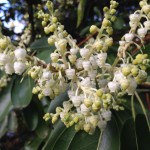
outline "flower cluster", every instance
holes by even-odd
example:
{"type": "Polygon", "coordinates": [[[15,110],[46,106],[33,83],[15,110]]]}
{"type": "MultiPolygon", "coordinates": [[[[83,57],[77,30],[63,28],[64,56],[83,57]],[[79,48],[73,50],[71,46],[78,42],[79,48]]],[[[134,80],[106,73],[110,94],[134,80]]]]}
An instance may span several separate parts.
{"type": "Polygon", "coordinates": [[[116,20],[116,8],[118,4],[115,0],[110,0],[110,7],[104,7],[104,18],[100,28],[93,24],[90,28],[90,33],[97,33],[96,38],[88,41],[83,47],[79,47],[74,39],[67,32],[54,15],[53,5],[51,1],[47,1],[46,5],[50,13],[45,13],[39,10],[38,17],[43,19],[42,25],[46,34],[50,35],[47,42],[51,45],[55,45],[55,50],[50,56],[51,63],[47,64],[43,61],[35,57],[28,56],[26,51],[24,45],[29,42],[28,35],[28,31],[22,38],[23,42],[16,48],[12,45],[9,38],[1,35],[0,40],[0,64],[2,69],[8,74],[16,73],[20,75],[25,72],[33,79],[35,80],[36,84],[32,91],[34,94],[38,94],[39,99],[41,99],[45,96],[48,96],[52,99],[67,90],[69,100],[63,102],[63,107],[56,107],[56,113],[46,113],[43,117],[46,121],[50,119],[53,124],[60,118],[67,128],[75,124],[75,131],[84,130],[90,134],[94,132],[96,127],[98,127],[102,130],[106,127],[107,123],[111,118],[111,110],[124,110],[122,103],[124,102],[123,97],[125,95],[134,95],[138,84],[145,82],[147,78],[146,70],[149,66],[149,62],[148,55],[142,53],[133,58],[131,54],[133,48],[137,47],[138,49],[142,48],[144,42],[143,40],[145,36],[150,29],[150,8],[146,0],[142,0],[140,3],[141,9],[130,15],[130,31],[123,36],[119,42],[118,55],[118,62],[112,65],[107,62],[107,52],[113,44],[113,39],[111,36],[113,33],[112,23],[116,20]],[[136,43],[137,39],[139,44],[136,43]]]}
{"type": "Polygon", "coordinates": [[[133,39],[138,38],[143,45],[143,39],[149,30],[148,25],[143,29],[142,23],[140,21],[142,17],[147,18],[147,23],[149,20],[143,12],[143,8],[135,13],[130,15],[130,23],[131,29],[129,33],[125,34],[119,42],[118,55],[122,63],[117,66],[113,66],[107,62],[107,51],[112,44],[113,44],[113,40],[111,36],[113,32],[112,23],[115,19],[116,8],[118,4],[117,2],[112,0],[110,3],[110,8],[106,7],[104,9],[104,17],[101,28],[94,25],[91,26],[90,31],[92,33],[98,32],[97,38],[86,43],[84,47],[80,48],[76,45],[76,41],[72,40],[71,36],[67,34],[62,25],[57,22],[54,23],[52,17],[49,21],[51,22],[45,28],[45,32],[48,33],[52,32],[54,34],[49,37],[48,42],[50,44],[55,44],[56,50],[51,55],[52,65],[55,66],[61,66],[59,70],[65,77],[65,79],[69,81],[69,88],[68,92],[69,100],[64,102],[63,103],[63,107],[56,107],[56,114],[50,113],[46,113],[44,118],[47,122],[50,118],[53,124],[58,120],[59,116],[66,126],[67,127],[74,125],[76,130],[84,130],[90,134],[92,134],[97,126],[102,130],[104,129],[107,123],[111,118],[111,109],[117,110],[121,110],[125,109],[121,105],[123,102],[122,97],[126,94],[130,95],[134,95],[137,85],[141,83],[146,81],[147,77],[146,70],[149,65],[149,60],[147,54],[138,54],[135,59],[130,55],[130,51],[128,51],[128,48],[133,45],[138,46],[136,47],[141,48],[141,46],[135,43],[133,39]],[[55,26],[52,31],[51,26],[55,26]],[[133,17],[137,17],[138,15],[138,19],[133,17]]]}

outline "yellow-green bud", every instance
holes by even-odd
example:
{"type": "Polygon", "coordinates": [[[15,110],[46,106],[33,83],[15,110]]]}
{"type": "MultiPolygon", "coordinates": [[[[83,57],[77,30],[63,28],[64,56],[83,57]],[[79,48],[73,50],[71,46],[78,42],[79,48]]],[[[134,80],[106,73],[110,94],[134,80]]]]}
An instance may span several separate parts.
{"type": "Polygon", "coordinates": [[[95,113],[96,112],[101,108],[97,107],[93,102],[92,109],[95,113]]]}
{"type": "Polygon", "coordinates": [[[90,132],[91,126],[88,122],[87,124],[84,124],[83,129],[84,127],[84,132],[85,130],[88,134],[89,130],[90,132]]]}
{"type": "Polygon", "coordinates": [[[44,26],[44,28],[47,24],[47,22],[46,21],[42,21],[42,26],[44,26]]]}
{"type": "Polygon", "coordinates": [[[45,96],[41,93],[38,94],[38,99],[40,100],[45,96]]]}
{"type": "Polygon", "coordinates": [[[90,33],[94,33],[98,31],[98,27],[96,25],[92,25],[90,28],[90,33]]]}
{"type": "Polygon", "coordinates": [[[93,101],[91,99],[87,98],[85,99],[84,100],[84,104],[86,107],[90,107],[93,103],[93,101]]]}
{"type": "Polygon", "coordinates": [[[48,34],[50,33],[49,27],[45,27],[44,30],[45,33],[48,34]]]}
{"type": "Polygon", "coordinates": [[[113,33],[113,28],[112,27],[108,27],[106,31],[109,35],[112,35],[113,33]]]}
{"type": "Polygon", "coordinates": [[[76,123],[80,122],[79,121],[79,119],[76,115],[76,117],[74,117],[73,121],[76,123]]]}
{"type": "Polygon", "coordinates": [[[105,12],[109,11],[109,8],[108,7],[104,7],[103,10],[105,12]]]}
{"type": "Polygon", "coordinates": [[[138,75],[139,69],[136,67],[135,67],[131,69],[131,74],[135,77],[138,75]]]}
{"type": "Polygon", "coordinates": [[[52,20],[53,23],[57,23],[58,20],[57,17],[53,17],[52,20]]]}
{"type": "Polygon", "coordinates": [[[54,32],[56,29],[56,25],[54,24],[50,26],[49,29],[50,32],[54,32]]]}
{"type": "Polygon", "coordinates": [[[52,118],[52,124],[54,124],[58,119],[58,118],[55,114],[52,118]]]}
{"type": "Polygon", "coordinates": [[[125,66],[122,68],[122,72],[124,76],[128,76],[131,72],[131,67],[129,66],[125,66]]]}
{"type": "Polygon", "coordinates": [[[68,57],[70,62],[73,64],[75,64],[77,57],[76,55],[69,55],[68,57]]]}
{"type": "Polygon", "coordinates": [[[48,44],[50,45],[54,45],[55,40],[53,38],[49,37],[48,40],[48,44]]]}
{"type": "Polygon", "coordinates": [[[110,12],[111,15],[113,15],[117,12],[116,11],[115,9],[111,9],[110,12]]]}
{"type": "Polygon", "coordinates": [[[110,45],[111,47],[113,43],[113,39],[111,38],[107,38],[105,41],[106,45],[110,47],[110,45]]]}
{"type": "Polygon", "coordinates": [[[111,19],[112,22],[116,21],[117,17],[116,16],[112,16],[111,19]]]}
{"type": "Polygon", "coordinates": [[[130,84],[128,80],[121,82],[121,88],[122,90],[126,90],[129,86],[129,84],[130,84]]]}
{"type": "Polygon", "coordinates": [[[74,121],[72,121],[70,122],[69,123],[70,126],[74,125],[74,121]]]}
{"type": "Polygon", "coordinates": [[[102,97],[103,93],[104,92],[100,89],[96,91],[97,96],[102,97]]]}
{"type": "Polygon", "coordinates": [[[106,27],[110,26],[111,22],[110,24],[110,21],[105,18],[102,23],[102,26],[106,27]]]}

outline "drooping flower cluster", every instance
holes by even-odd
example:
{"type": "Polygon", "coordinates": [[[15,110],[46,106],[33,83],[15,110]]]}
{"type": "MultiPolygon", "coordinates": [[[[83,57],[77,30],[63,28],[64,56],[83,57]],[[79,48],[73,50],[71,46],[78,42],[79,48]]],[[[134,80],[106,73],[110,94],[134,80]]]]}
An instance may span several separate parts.
{"type": "MultiPolygon", "coordinates": [[[[117,110],[124,110],[122,104],[124,101],[122,97],[126,94],[129,95],[134,95],[138,84],[145,82],[147,78],[146,70],[149,66],[148,54],[139,54],[133,59],[131,53],[131,48],[136,48],[141,49],[144,37],[150,29],[150,22],[149,18],[150,10],[146,0],[142,0],[140,3],[141,9],[130,15],[130,24],[131,30],[126,34],[122,38],[119,42],[118,57],[119,62],[116,65],[107,63],[107,52],[113,43],[113,39],[111,36],[113,32],[112,24],[115,20],[116,8],[118,4],[115,0],[110,0],[110,8],[104,6],[104,18],[100,28],[94,25],[90,26],[90,33],[97,33],[96,38],[88,41],[83,47],[79,47],[74,39],[67,32],[54,15],[53,4],[48,0],[46,5],[50,13],[45,13],[39,10],[38,17],[43,19],[42,24],[44,27],[45,34],[51,34],[47,41],[51,45],[55,45],[56,48],[54,52],[50,54],[51,63],[47,64],[43,61],[35,57],[28,56],[23,44],[19,43],[19,47],[15,48],[11,43],[9,38],[1,35],[0,40],[0,63],[1,67],[7,74],[11,74],[15,73],[20,75],[25,72],[32,78],[35,80],[36,84],[32,91],[34,94],[38,94],[39,99],[41,99],[45,96],[48,96],[52,99],[67,90],[69,100],[63,101],[63,107],[56,107],[56,114],[50,113],[46,113],[44,117],[43,117],[46,121],[50,119],[54,123],[60,118],[67,128],[75,124],[76,131],[84,130],[90,134],[94,132],[96,127],[98,127],[102,130],[106,127],[107,123],[111,118],[111,109],[117,110]],[[138,44],[134,41],[138,39],[140,44],[138,44]],[[146,19],[143,23],[143,18],[146,19]]],[[[25,42],[25,44],[29,42],[28,33],[21,37],[25,42]]]]}
{"type": "Polygon", "coordinates": [[[107,51],[113,43],[113,39],[109,36],[114,32],[111,26],[115,18],[116,9],[115,9],[118,4],[116,1],[111,1],[110,8],[106,7],[104,9],[105,13],[101,28],[94,25],[91,26],[90,31],[91,33],[98,32],[97,38],[92,41],[89,41],[83,48],[79,48],[76,44],[74,40],[71,39],[70,35],[65,34],[65,37],[62,33],[67,31],[64,31],[62,27],[61,31],[60,28],[59,23],[53,24],[50,18],[51,26],[55,26],[55,30],[51,30],[49,25],[45,27],[45,29],[49,28],[49,32],[53,32],[53,34],[48,40],[49,44],[54,43],[56,48],[55,52],[51,54],[52,65],[56,66],[56,63],[61,62],[60,65],[63,66],[61,71],[65,76],[68,81],[70,81],[68,93],[69,101],[65,101],[63,104],[63,108],[57,107],[56,114],[49,113],[45,114],[44,119],[46,120],[51,119],[52,123],[54,123],[58,120],[59,116],[64,123],[67,127],[74,125],[76,130],[84,130],[90,134],[92,134],[97,126],[102,130],[104,129],[107,123],[111,118],[111,109],[117,110],[121,110],[125,109],[120,105],[123,101],[121,97],[126,94],[130,95],[134,95],[137,85],[141,83],[146,81],[147,77],[146,69],[149,65],[149,60],[147,54],[138,54],[134,60],[127,49],[132,45],[134,45],[141,49],[141,46],[135,43],[133,39],[138,38],[142,45],[143,43],[143,39],[149,30],[148,25],[143,29],[140,25],[143,24],[140,22],[142,17],[147,18],[147,23],[149,20],[143,12],[143,7],[138,11],[130,15],[130,23],[131,29],[129,33],[125,34],[119,43],[118,53],[119,59],[123,62],[117,66],[113,66],[107,63],[107,51]],[[140,18],[133,18],[138,15],[140,18]],[[67,46],[70,48],[68,52],[67,46]]]}

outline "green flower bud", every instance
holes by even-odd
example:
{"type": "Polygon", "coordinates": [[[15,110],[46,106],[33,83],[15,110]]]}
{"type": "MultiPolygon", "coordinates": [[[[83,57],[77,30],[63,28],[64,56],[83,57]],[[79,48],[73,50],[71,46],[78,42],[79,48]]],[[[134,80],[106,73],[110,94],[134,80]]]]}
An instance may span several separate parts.
{"type": "Polygon", "coordinates": [[[49,37],[48,40],[48,44],[50,45],[54,45],[55,41],[53,38],[49,37]]]}
{"type": "Polygon", "coordinates": [[[57,17],[53,17],[52,20],[53,23],[57,23],[58,20],[57,17]]]}
{"type": "Polygon", "coordinates": [[[93,103],[93,101],[91,99],[87,98],[85,99],[84,100],[84,104],[86,107],[90,107],[93,103]]]}
{"type": "Polygon", "coordinates": [[[97,96],[102,97],[103,93],[104,92],[100,89],[96,91],[97,96]]]}
{"type": "Polygon", "coordinates": [[[90,28],[90,33],[94,33],[98,31],[98,27],[96,25],[92,25],[90,28]]]}
{"type": "Polygon", "coordinates": [[[131,72],[131,67],[129,66],[126,66],[122,67],[122,72],[124,76],[128,76],[131,72]]]}

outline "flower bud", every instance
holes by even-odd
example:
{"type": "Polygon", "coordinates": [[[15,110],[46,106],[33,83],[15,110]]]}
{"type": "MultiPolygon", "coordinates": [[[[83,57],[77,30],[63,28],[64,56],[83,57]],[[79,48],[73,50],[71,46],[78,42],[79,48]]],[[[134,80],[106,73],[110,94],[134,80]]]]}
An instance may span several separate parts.
{"type": "Polygon", "coordinates": [[[90,33],[94,33],[98,31],[98,27],[96,25],[92,25],[90,28],[90,33]]]}
{"type": "Polygon", "coordinates": [[[121,87],[122,90],[126,90],[129,86],[130,84],[128,80],[127,79],[123,79],[120,81],[121,87]]]}
{"type": "Polygon", "coordinates": [[[90,107],[93,103],[93,101],[91,99],[87,98],[85,99],[84,100],[84,104],[86,107],[90,107]]]}
{"type": "Polygon", "coordinates": [[[124,76],[128,76],[131,72],[131,67],[127,65],[125,66],[123,66],[121,72],[122,70],[122,72],[124,76]]]}
{"type": "Polygon", "coordinates": [[[68,57],[70,62],[73,64],[75,64],[77,57],[76,55],[69,55],[68,57]]]}
{"type": "Polygon", "coordinates": [[[48,44],[50,45],[54,45],[55,41],[52,37],[49,37],[48,40],[48,44]]]}
{"type": "Polygon", "coordinates": [[[88,122],[87,124],[84,124],[83,129],[84,127],[84,132],[85,130],[88,134],[89,130],[90,132],[91,126],[88,122]]]}
{"type": "Polygon", "coordinates": [[[133,78],[129,78],[129,81],[130,83],[126,91],[128,94],[129,95],[134,95],[135,89],[136,91],[137,85],[136,80],[133,78]]]}
{"type": "Polygon", "coordinates": [[[111,38],[106,38],[105,42],[108,47],[112,46],[113,42],[113,39],[111,38]]]}
{"type": "Polygon", "coordinates": [[[142,9],[146,15],[147,14],[150,12],[150,5],[145,5],[142,7],[142,9]]]}
{"type": "Polygon", "coordinates": [[[103,93],[104,92],[100,89],[96,91],[97,96],[102,97],[103,93]]]}

